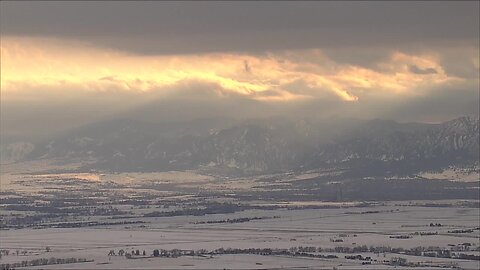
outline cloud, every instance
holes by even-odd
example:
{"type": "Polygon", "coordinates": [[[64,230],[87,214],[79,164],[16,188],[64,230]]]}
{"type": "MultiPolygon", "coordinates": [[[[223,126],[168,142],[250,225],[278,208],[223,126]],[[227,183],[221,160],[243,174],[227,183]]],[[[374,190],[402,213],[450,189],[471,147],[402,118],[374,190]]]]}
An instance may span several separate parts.
{"type": "Polygon", "coordinates": [[[351,57],[368,51],[359,49],[343,58],[330,50],[319,49],[285,50],[260,53],[231,52],[195,54],[155,55],[142,55],[96,46],[89,43],[65,39],[21,37],[2,37],[1,52],[2,66],[1,87],[1,133],[13,135],[47,136],[51,133],[99,120],[119,117],[141,119],[147,121],[171,121],[207,117],[230,117],[245,118],[275,116],[295,116],[387,118],[403,121],[427,120],[440,121],[464,114],[478,114],[478,52],[470,47],[452,47],[447,50],[417,50],[405,51],[384,49],[367,57],[368,61],[351,57]],[[461,56],[449,62],[453,54],[461,56]]]}
{"type": "Polygon", "coordinates": [[[408,67],[409,71],[413,73],[422,75],[429,74],[437,74],[437,72],[435,68],[427,68],[423,69],[418,67],[419,66],[413,65],[409,65],[408,67]]]}
{"type": "MultiPolygon", "coordinates": [[[[1,120],[1,136],[28,136],[36,138],[48,137],[54,133],[93,122],[115,118],[135,119],[148,122],[163,122],[186,121],[198,118],[234,118],[238,119],[280,116],[285,117],[349,117],[369,119],[375,118],[390,119],[401,121],[424,121],[437,122],[463,115],[478,115],[478,84],[457,82],[428,89],[418,95],[377,95],[367,92],[359,96],[358,102],[351,102],[340,99],[335,93],[324,90],[320,96],[285,100],[280,97],[289,94],[278,90],[269,90],[260,92],[253,98],[224,89],[218,84],[201,81],[191,80],[157,90],[142,92],[108,89],[101,91],[86,91],[82,89],[70,89],[66,91],[62,87],[50,88],[25,88],[21,91],[2,93],[1,120]]],[[[294,85],[295,89],[302,84],[294,85]]],[[[300,91],[296,96],[303,95],[300,91]]]]}
{"type": "Polygon", "coordinates": [[[85,91],[104,91],[111,89],[138,92],[158,91],[165,92],[169,89],[186,81],[197,81],[218,86],[224,92],[228,91],[248,98],[266,101],[284,101],[308,98],[320,98],[326,90],[336,95],[338,99],[346,101],[356,101],[367,92],[383,95],[414,95],[426,88],[463,79],[446,74],[437,56],[427,54],[413,55],[401,52],[392,52],[390,57],[369,67],[335,62],[320,50],[283,51],[261,55],[232,53],[219,53],[194,55],[142,56],[128,54],[118,51],[93,47],[86,44],[60,40],[21,38],[5,38],[2,43],[1,52],[3,70],[1,80],[3,92],[21,91],[26,87],[48,88],[81,89],[85,91]],[[293,84],[301,85],[301,90],[292,88],[293,84]]]}
{"type": "Polygon", "coordinates": [[[191,2],[160,2],[150,1],[134,3],[130,2],[27,2],[3,1],[1,10],[0,23],[2,27],[2,35],[19,36],[64,38],[80,40],[108,48],[114,48],[138,54],[187,54],[221,52],[255,53],[276,50],[287,50],[321,48],[334,48],[387,47],[394,49],[402,49],[409,44],[423,44],[431,47],[434,45],[470,42],[478,46],[479,34],[479,3],[475,1],[444,2],[440,1],[418,3],[414,2],[308,2],[282,3],[256,2],[199,3],[191,2]]]}
{"type": "Polygon", "coordinates": [[[460,84],[455,84],[445,87],[438,87],[430,89],[422,96],[405,98],[389,104],[390,108],[385,110],[382,115],[387,118],[403,121],[415,121],[420,122],[424,121],[431,122],[439,122],[467,115],[479,117],[480,111],[479,102],[480,98],[480,94],[478,90],[479,85],[478,81],[460,84]]]}

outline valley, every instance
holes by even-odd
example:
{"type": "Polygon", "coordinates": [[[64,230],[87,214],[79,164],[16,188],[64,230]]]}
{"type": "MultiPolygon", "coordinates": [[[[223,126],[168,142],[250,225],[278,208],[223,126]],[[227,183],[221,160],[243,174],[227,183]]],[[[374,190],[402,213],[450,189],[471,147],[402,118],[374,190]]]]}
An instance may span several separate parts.
{"type": "Polygon", "coordinates": [[[391,268],[420,269],[478,269],[480,261],[480,236],[478,182],[463,182],[433,179],[415,179],[416,190],[422,183],[433,199],[425,199],[426,192],[413,193],[411,179],[360,180],[363,186],[372,181],[364,190],[349,186],[349,181],[327,181],[333,173],[311,172],[302,174],[288,173],[235,178],[202,174],[196,171],[148,173],[59,173],[54,161],[50,166],[51,172],[41,171],[35,172],[35,168],[49,168],[43,163],[30,162],[28,168],[19,164],[3,166],[2,182],[1,205],[1,263],[4,270],[13,265],[21,269],[131,269],[278,269],[283,268],[342,269],[387,269],[391,268]],[[382,190],[368,193],[368,189],[375,186],[382,190]],[[396,192],[403,194],[402,200],[396,200],[396,192]],[[406,192],[402,189],[402,183],[412,191],[406,192]],[[378,194],[385,194],[383,199],[377,198],[378,194]],[[355,188],[356,197],[349,190],[355,188]]]}

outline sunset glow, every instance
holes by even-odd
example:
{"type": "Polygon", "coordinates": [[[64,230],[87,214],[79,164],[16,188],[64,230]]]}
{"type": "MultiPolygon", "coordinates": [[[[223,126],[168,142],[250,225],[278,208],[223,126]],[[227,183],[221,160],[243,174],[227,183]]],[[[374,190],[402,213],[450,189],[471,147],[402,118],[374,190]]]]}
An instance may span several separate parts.
{"type": "Polygon", "coordinates": [[[411,55],[400,52],[393,52],[387,62],[377,63],[378,69],[373,69],[347,64],[338,64],[324,56],[316,62],[321,50],[288,51],[258,56],[251,54],[218,53],[195,55],[135,55],[109,49],[98,48],[75,42],[67,42],[59,40],[45,40],[21,38],[6,38],[2,43],[1,51],[2,65],[2,91],[21,91],[22,87],[62,87],[66,89],[81,89],[85,91],[100,91],[113,88],[139,92],[158,91],[186,81],[199,81],[212,84],[228,92],[264,101],[285,101],[313,97],[325,92],[331,92],[343,101],[357,101],[359,93],[367,91],[398,95],[416,95],[419,87],[438,85],[461,79],[449,76],[435,58],[428,55],[411,55]],[[302,81],[309,89],[302,94],[289,91],[287,85],[302,81]],[[314,61],[305,62],[295,59],[296,52],[307,56],[314,61]],[[431,71],[426,73],[412,71],[412,67],[420,71],[425,70],[431,71]],[[260,95],[268,90],[269,95],[260,95]]]}

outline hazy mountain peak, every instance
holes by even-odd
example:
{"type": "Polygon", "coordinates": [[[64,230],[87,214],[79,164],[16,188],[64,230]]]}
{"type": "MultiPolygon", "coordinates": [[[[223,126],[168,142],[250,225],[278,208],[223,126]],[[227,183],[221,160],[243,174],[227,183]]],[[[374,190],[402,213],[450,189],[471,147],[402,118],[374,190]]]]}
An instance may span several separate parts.
{"type": "Polygon", "coordinates": [[[47,141],[33,144],[28,142],[2,147],[2,157],[19,160],[43,158],[80,159],[98,160],[89,167],[104,170],[122,170],[133,171],[137,170],[160,171],[179,169],[196,169],[206,166],[213,167],[225,167],[246,172],[265,173],[269,172],[337,167],[367,168],[373,164],[380,167],[395,163],[399,174],[410,174],[423,169],[461,164],[478,164],[479,134],[479,120],[472,117],[461,117],[438,125],[415,123],[400,123],[389,120],[356,121],[346,120],[345,125],[338,118],[334,122],[324,121],[307,121],[303,119],[284,121],[276,119],[252,119],[245,121],[220,121],[205,119],[197,122],[151,123],[125,119],[118,119],[89,125],[76,129],[47,141]]]}

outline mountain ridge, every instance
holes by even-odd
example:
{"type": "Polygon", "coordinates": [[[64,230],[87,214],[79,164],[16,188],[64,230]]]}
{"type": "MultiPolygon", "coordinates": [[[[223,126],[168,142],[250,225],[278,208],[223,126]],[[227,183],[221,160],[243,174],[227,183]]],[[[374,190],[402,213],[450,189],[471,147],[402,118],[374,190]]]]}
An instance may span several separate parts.
{"type": "Polygon", "coordinates": [[[36,143],[20,142],[2,147],[2,157],[10,156],[17,161],[54,158],[63,160],[82,159],[97,160],[84,169],[90,169],[112,171],[159,171],[221,168],[241,173],[254,174],[341,167],[363,175],[384,175],[393,171],[400,175],[411,175],[423,170],[433,170],[451,166],[475,165],[479,163],[479,118],[461,117],[438,124],[408,123],[400,123],[389,120],[357,120],[318,121],[310,119],[290,120],[272,119],[257,119],[241,121],[230,121],[226,119],[219,121],[207,119],[181,123],[155,124],[131,120],[120,119],[88,125],[71,131],[50,140],[36,143]]]}

